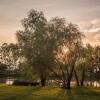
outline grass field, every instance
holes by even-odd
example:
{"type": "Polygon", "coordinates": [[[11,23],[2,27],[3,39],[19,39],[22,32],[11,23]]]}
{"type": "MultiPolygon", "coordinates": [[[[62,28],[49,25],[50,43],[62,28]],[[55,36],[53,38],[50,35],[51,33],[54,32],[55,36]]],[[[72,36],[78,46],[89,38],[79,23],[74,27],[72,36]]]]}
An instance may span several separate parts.
{"type": "Polygon", "coordinates": [[[74,88],[70,90],[65,90],[61,88],[53,87],[33,87],[17,86],[9,86],[2,84],[0,84],[0,100],[100,100],[100,88],[74,88]]]}

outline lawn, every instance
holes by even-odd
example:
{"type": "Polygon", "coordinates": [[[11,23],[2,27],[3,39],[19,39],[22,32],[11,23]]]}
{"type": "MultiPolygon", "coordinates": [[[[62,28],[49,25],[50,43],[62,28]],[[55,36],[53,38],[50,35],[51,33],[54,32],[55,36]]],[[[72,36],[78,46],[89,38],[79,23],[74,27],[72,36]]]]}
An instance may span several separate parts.
{"type": "Polygon", "coordinates": [[[2,84],[0,84],[0,100],[100,100],[100,88],[89,88],[91,87],[85,88],[74,88],[70,90],[66,90],[61,88],[53,87],[38,87],[22,86],[10,86],[2,84]]]}

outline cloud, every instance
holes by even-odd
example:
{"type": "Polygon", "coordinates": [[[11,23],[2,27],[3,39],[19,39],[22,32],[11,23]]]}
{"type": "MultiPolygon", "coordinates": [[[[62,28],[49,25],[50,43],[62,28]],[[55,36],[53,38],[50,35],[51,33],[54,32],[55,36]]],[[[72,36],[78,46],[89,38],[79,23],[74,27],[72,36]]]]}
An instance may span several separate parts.
{"type": "Polygon", "coordinates": [[[81,30],[85,32],[90,32],[88,31],[92,32],[95,31],[95,32],[100,30],[100,19],[93,19],[95,20],[81,22],[77,24],[79,25],[81,30]]]}
{"type": "Polygon", "coordinates": [[[83,40],[84,44],[90,43],[92,45],[100,45],[100,30],[96,32],[89,32],[84,35],[86,36],[83,40]]]}
{"type": "Polygon", "coordinates": [[[81,30],[82,30],[86,37],[83,39],[83,41],[85,44],[89,43],[93,45],[100,45],[100,19],[95,19],[90,21],[84,22],[79,23],[80,29],[81,30]]]}
{"type": "Polygon", "coordinates": [[[86,31],[92,29],[93,25],[92,23],[88,21],[89,22],[81,22],[77,25],[79,25],[81,30],[84,31],[86,31]]]}
{"type": "Polygon", "coordinates": [[[90,22],[93,24],[93,28],[96,29],[98,29],[98,27],[100,31],[100,20],[100,19],[95,19],[90,22]]]}

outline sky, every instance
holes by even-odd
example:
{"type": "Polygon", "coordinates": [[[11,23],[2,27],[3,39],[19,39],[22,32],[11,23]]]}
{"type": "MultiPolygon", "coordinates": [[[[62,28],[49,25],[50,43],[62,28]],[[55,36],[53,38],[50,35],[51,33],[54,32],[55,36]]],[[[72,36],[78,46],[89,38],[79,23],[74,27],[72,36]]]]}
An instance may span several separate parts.
{"type": "Polygon", "coordinates": [[[58,16],[58,17],[62,17],[66,18],[67,21],[71,21],[73,23],[78,25],[81,31],[85,34],[86,38],[84,39],[84,43],[90,43],[93,45],[100,45],[100,0],[0,0],[0,44],[4,43],[5,42],[9,43],[14,42],[15,44],[16,40],[16,36],[15,35],[16,31],[21,29],[21,20],[26,17],[27,13],[30,9],[34,9],[39,11],[43,11],[44,13],[44,14],[48,20],[53,17],[58,16]]]}

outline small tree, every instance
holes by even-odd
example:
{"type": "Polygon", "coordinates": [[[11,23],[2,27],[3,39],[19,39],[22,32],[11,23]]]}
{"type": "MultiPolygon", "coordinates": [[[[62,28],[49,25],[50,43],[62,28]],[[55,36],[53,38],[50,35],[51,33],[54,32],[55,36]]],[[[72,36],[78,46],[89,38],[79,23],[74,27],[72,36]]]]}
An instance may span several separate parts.
{"type": "Polygon", "coordinates": [[[1,45],[3,46],[0,47],[0,61],[1,63],[6,65],[7,66],[7,70],[9,70],[9,75],[10,73],[10,71],[16,68],[18,63],[19,62],[17,62],[19,57],[19,53],[17,44],[12,44],[14,43],[9,44],[5,43],[1,45]]]}

